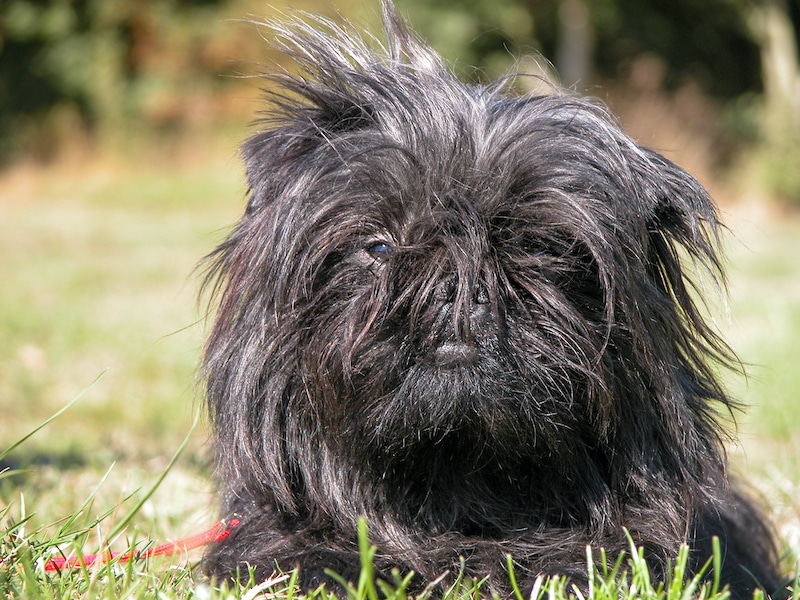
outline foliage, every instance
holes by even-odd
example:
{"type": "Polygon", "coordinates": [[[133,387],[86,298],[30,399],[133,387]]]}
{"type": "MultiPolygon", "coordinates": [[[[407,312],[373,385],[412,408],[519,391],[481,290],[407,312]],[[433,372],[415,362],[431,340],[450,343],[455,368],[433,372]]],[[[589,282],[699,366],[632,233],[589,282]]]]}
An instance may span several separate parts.
{"type": "MultiPolygon", "coordinates": [[[[795,206],[800,206],[800,110],[800,100],[797,95],[800,88],[800,57],[798,53],[797,34],[800,29],[792,19],[792,12],[783,0],[764,0],[752,4],[748,12],[749,27],[760,42],[761,49],[764,92],[759,98],[750,101],[750,111],[755,128],[755,142],[751,144],[747,156],[755,165],[755,175],[769,193],[795,206]]],[[[795,2],[794,15],[796,19],[800,16],[799,7],[795,2]]]]}
{"type": "Polygon", "coordinates": [[[0,155],[30,150],[46,157],[53,153],[58,137],[74,136],[81,128],[97,133],[135,128],[143,123],[164,129],[219,115],[201,113],[224,111],[224,106],[211,106],[221,90],[234,84],[236,29],[226,25],[226,8],[231,2],[159,0],[8,0],[0,5],[0,155]]]}
{"type": "Polygon", "coordinates": [[[736,0],[654,0],[646,3],[635,0],[594,0],[590,3],[595,7],[597,64],[600,72],[606,76],[617,77],[639,56],[645,54],[658,57],[667,69],[665,83],[669,89],[678,86],[689,79],[699,82],[705,91],[718,98],[731,99],[746,93],[757,92],[761,87],[758,47],[747,25],[744,5],[736,0]]]}
{"type": "Polygon", "coordinates": [[[760,143],[753,148],[754,159],[757,169],[766,189],[785,202],[796,207],[800,207],[800,114],[793,118],[792,113],[787,111],[763,111],[761,115],[762,121],[760,143]]]}
{"type": "Polygon", "coordinates": [[[465,71],[464,76],[477,80],[493,80],[511,70],[515,60],[524,54],[543,50],[537,39],[535,14],[526,3],[518,0],[427,0],[397,0],[396,4],[429,43],[458,69],[465,71]]]}
{"type": "MultiPolygon", "coordinates": [[[[257,112],[258,74],[280,59],[262,40],[256,27],[241,20],[267,10],[270,16],[284,15],[295,8],[331,14],[335,8],[348,18],[377,25],[378,0],[366,5],[355,0],[277,0],[266,7],[258,0],[6,0],[0,3],[0,167],[21,157],[52,160],[87,149],[131,148],[143,144],[157,145],[199,129],[220,128],[233,121],[240,127],[257,112]]],[[[565,75],[572,70],[558,50],[570,39],[569,22],[582,17],[569,16],[568,5],[582,5],[587,12],[586,81],[565,81],[586,88],[599,81],[635,78],[637,59],[647,55],[663,74],[655,84],[677,89],[688,80],[699,82],[704,91],[731,104],[754,94],[760,99],[768,73],[762,48],[775,46],[752,23],[753,6],[780,5],[780,0],[657,0],[645,3],[629,0],[396,0],[398,7],[447,59],[472,80],[492,80],[516,68],[536,74],[549,71],[548,59],[565,75]],[[542,54],[533,64],[517,59],[542,54]]],[[[754,162],[759,180],[775,195],[794,202],[799,195],[797,115],[776,126],[775,109],[769,106],[762,117],[750,121],[757,135],[742,139],[751,150],[742,156],[754,162]]],[[[784,10],[789,27],[797,31],[800,12],[784,10]]]]}
{"type": "MultiPolygon", "coordinates": [[[[6,0],[0,4],[0,160],[25,152],[44,158],[55,156],[63,143],[73,143],[80,135],[128,137],[143,127],[166,133],[230,119],[250,119],[254,106],[240,101],[254,87],[252,81],[238,76],[258,72],[248,61],[269,62],[270,53],[253,28],[248,29],[235,21],[265,10],[263,3],[253,0],[6,0]]],[[[734,0],[666,0],[644,3],[633,0],[583,0],[590,12],[596,73],[617,77],[639,53],[659,55],[668,69],[668,83],[689,76],[701,79],[710,91],[727,98],[759,88],[758,51],[743,23],[742,5],[734,0]]],[[[474,78],[493,78],[507,71],[517,56],[539,50],[552,61],[563,30],[564,0],[397,0],[398,6],[446,57],[464,67],[475,66],[474,78]]],[[[271,3],[270,13],[283,13],[288,6],[329,13],[334,3],[317,0],[281,0],[271,3]]],[[[334,5],[347,16],[356,17],[362,2],[339,0],[334,5]]],[[[378,12],[378,0],[373,0],[372,15],[378,12]]]]}

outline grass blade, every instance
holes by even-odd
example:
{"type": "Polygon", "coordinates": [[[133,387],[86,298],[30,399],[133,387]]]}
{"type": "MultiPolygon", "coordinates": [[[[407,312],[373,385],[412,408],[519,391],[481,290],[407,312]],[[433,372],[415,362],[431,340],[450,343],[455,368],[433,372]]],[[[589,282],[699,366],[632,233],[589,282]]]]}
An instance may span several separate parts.
{"type": "Polygon", "coordinates": [[[113,540],[130,522],[149,498],[152,496],[164,480],[186,448],[199,422],[199,414],[196,414],[193,422],[186,436],[180,446],[171,459],[165,470],[162,472],[157,480],[122,520],[116,524],[109,534],[108,539],[113,540]]]}
{"type": "Polygon", "coordinates": [[[100,381],[107,371],[104,370],[91,384],[84,389],[69,402],[64,406],[19,440],[4,450],[0,451],[0,460],[12,452],[38,432],[60,416],[75,404],[90,390],[100,381]]]}

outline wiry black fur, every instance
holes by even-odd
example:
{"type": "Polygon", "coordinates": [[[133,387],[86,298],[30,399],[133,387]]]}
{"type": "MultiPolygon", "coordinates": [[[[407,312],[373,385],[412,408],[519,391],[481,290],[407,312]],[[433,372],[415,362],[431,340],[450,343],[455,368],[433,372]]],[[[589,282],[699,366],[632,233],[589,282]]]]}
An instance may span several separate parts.
{"type": "Polygon", "coordinates": [[[567,574],[585,581],[585,545],[615,553],[626,548],[626,527],[658,576],[683,542],[692,544],[695,569],[711,555],[711,536],[723,538],[723,578],[742,599],[758,584],[771,591],[778,583],[774,545],[760,516],[728,483],[717,413],[733,407],[709,365],[731,362],[730,352],[701,316],[688,267],[722,277],[716,248],[719,223],[711,200],[697,181],[657,153],[636,145],[601,107],[565,93],[516,97],[504,94],[502,85],[475,87],[457,82],[434,52],[414,36],[385,1],[387,51],[320,17],[274,28],[285,50],[301,65],[302,76],[278,75],[265,125],[243,147],[251,196],[244,216],[215,254],[211,281],[219,293],[219,308],[203,361],[225,514],[238,513],[244,520],[239,532],[212,548],[205,560],[209,572],[222,577],[247,562],[264,578],[275,569],[299,567],[305,586],[325,580],[324,568],[357,577],[356,523],[364,515],[379,551],[377,569],[385,578],[393,565],[416,571],[420,584],[457,569],[464,556],[468,575],[489,576],[489,589],[504,590],[506,552],[514,557],[516,576],[529,586],[538,574],[567,574]]]}

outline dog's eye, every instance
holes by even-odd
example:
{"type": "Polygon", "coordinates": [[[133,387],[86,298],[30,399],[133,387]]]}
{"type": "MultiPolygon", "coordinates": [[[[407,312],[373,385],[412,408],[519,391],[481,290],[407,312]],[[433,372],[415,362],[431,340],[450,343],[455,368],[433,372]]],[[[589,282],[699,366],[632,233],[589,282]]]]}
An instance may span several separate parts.
{"type": "Polygon", "coordinates": [[[381,242],[377,242],[367,246],[366,250],[371,257],[376,260],[384,260],[388,258],[393,252],[393,248],[389,245],[385,243],[381,242]]]}

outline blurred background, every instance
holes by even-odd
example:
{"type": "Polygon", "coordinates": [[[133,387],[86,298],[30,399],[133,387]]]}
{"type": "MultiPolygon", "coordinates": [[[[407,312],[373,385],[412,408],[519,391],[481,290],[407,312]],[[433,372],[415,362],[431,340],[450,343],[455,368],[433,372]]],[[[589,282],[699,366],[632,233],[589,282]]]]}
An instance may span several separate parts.
{"type": "MultiPolygon", "coordinates": [[[[204,332],[206,307],[195,300],[204,257],[219,242],[243,209],[245,189],[236,150],[262,106],[258,74],[284,62],[263,39],[264,31],[246,19],[278,18],[297,9],[347,17],[366,30],[379,31],[379,1],[241,0],[0,0],[0,449],[13,443],[102,375],[73,408],[6,458],[6,466],[31,468],[24,474],[1,481],[0,507],[22,491],[39,502],[39,511],[54,518],[69,511],[112,463],[124,466],[106,484],[112,502],[149,480],[179,446],[201,404],[196,369],[204,332]]],[[[397,6],[464,79],[480,82],[514,71],[549,74],[571,89],[600,98],[618,114],[626,130],[642,144],[656,148],[698,177],[712,192],[729,227],[729,301],[710,294],[713,318],[746,364],[748,377],[725,373],[731,392],[751,408],[736,418],[741,442],[730,447],[736,471],[743,471],[767,499],[789,545],[800,550],[800,468],[800,109],[799,0],[399,0],[397,6]]],[[[190,510],[211,512],[205,429],[202,423],[156,509],[168,532],[190,510]]]]}

